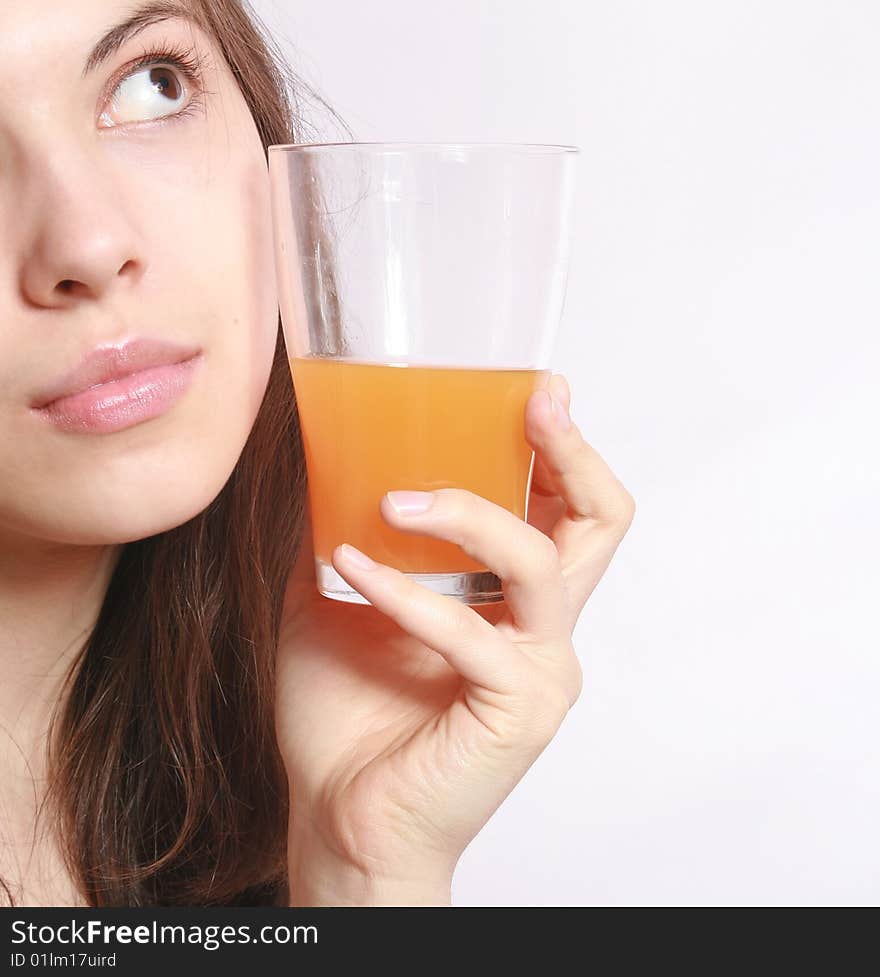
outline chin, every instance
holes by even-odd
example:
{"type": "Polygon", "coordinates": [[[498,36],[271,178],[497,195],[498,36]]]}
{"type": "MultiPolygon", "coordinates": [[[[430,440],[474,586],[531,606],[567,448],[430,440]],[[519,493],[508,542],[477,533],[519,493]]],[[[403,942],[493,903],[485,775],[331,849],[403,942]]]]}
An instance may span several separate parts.
{"type": "Polygon", "coordinates": [[[187,474],[187,480],[180,479],[162,483],[158,490],[152,483],[127,488],[113,487],[105,479],[102,491],[79,494],[70,491],[60,500],[44,499],[42,512],[19,513],[17,521],[29,535],[63,544],[82,546],[106,546],[126,543],[148,538],[183,525],[203,512],[223,489],[227,479],[212,481],[203,477],[194,482],[192,473],[199,468],[195,466],[187,474]]]}

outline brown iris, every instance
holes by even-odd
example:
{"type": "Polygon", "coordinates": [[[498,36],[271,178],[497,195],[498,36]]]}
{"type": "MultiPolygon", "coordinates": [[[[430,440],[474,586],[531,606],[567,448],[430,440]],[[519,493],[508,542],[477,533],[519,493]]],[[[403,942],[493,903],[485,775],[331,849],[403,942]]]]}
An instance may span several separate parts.
{"type": "Polygon", "coordinates": [[[150,72],[150,82],[160,91],[169,96],[172,100],[176,100],[180,97],[181,91],[180,85],[172,69],[160,67],[155,67],[150,72]]]}

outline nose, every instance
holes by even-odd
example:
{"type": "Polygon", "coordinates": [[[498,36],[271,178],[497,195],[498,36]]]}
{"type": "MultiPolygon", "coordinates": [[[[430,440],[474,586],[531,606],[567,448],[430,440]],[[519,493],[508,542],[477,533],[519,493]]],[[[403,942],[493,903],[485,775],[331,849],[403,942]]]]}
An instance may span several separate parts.
{"type": "Polygon", "coordinates": [[[68,307],[84,301],[99,299],[121,281],[140,277],[145,267],[132,221],[126,213],[122,197],[109,173],[98,174],[87,160],[74,169],[68,156],[62,173],[55,165],[41,168],[36,206],[25,208],[29,244],[24,249],[21,271],[21,291],[29,303],[46,308],[68,307]]]}

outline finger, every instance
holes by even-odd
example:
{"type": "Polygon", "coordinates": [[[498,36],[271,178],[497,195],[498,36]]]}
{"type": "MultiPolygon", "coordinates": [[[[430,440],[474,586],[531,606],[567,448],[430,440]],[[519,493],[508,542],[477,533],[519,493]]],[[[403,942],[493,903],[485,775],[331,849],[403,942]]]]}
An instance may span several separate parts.
{"type": "Polygon", "coordinates": [[[584,440],[576,424],[563,412],[561,421],[557,422],[546,391],[542,390],[532,394],[527,403],[525,417],[525,435],[541,462],[546,473],[547,487],[566,500],[571,517],[617,524],[632,514],[633,503],[630,495],[598,453],[584,440]]]}
{"type": "Polygon", "coordinates": [[[556,494],[546,494],[534,493],[529,495],[526,517],[526,521],[537,528],[549,537],[553,527],[566,510],[566,506],[563,500],[556,494]]]}
{"type": "Polygon", "coordinates": [[[566,377],[562,374],[553,374],[549,383],[550,390],[554,397],[559,400],[570,414],[571,410],[571,391],[566,377]]]}
{"type": "Polygon", "coordinates": [[[526,687],[525,679],[527,662],[510,641],[468,606],[454,598],[435,593],[394,568],[375,562],[354,547],[344,544],[335,548],[331,556],[334,567],[346,581],[376,608],[393,620],[406,632],[437,652],[468,682],[503,695],[511,695],[526,687]],[[372,566],[361,563],[364,557],[372,566]]]}
{"type": "Polygon", "coordinates": [[[540,458],[546,487],[564,500],[565,510],[550,531],[549,536],[556,544],[564,570],[582,559],[587,535],[601,528],[607,535],[622,538],[633,518],[635,505],[631,496],[601,457],[583,438],[576,424],[563,414],[561,424],[557,422],[545,391],[536,391],[527,401],[525,417],[525,437],[535,450],[536,462],[540,458]]]}
{"type": "MultiPolygon", "coordinates": [[[[557,493],[552,484],[550,476],[542,459],[539,455],[535,454],[530,491],[540,497],[557,498],[557,493]]],[[[566,408],[570,413],[570,389],[566,380],[562,374],[552,374],[547,388],[566,408]]],[[[530,518],[530,522],[540,526],[539,522],[530,518]]],[[[534,503],[530,502],[530,510],[534,503]]]]}
{"type": "Polygon", "coordinates": [[[428,493],[419,493],[432,501],[431,507],[421,513],[408,515],[397,512],[387,494],[380,503],[380,512],[386,520],[397,529],[449,541],[461,547],[467,555],[487,567],[500,578],[506,603],[517,627],[538,641],[559,635],[564,625],[566,604],[559,556],[554,544],[549,537],[508,510],[470,491],[456,488],[441,488],[428,493]]]}

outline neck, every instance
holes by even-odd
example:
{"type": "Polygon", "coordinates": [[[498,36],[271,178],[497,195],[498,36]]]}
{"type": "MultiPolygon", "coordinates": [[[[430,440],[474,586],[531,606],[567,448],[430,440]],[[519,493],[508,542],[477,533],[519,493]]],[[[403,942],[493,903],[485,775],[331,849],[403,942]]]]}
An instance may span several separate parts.
{"type": "Polygon", "coordinates": [[[0,533],[0,722],[0,755],[6,754],[10,738],[28,762],[38,761],[51,714],[59,702],[68,673],[88,639],[96,623],[120,547],[111,545],[81,546],[33,541],[27,546],[0,533]]]}

